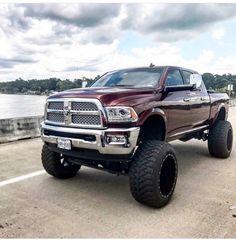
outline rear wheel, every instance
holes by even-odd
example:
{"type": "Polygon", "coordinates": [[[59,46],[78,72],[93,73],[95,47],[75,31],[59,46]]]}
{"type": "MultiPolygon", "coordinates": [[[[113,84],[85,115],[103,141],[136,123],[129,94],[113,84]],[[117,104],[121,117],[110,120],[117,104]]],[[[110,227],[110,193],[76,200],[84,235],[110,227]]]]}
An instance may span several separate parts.
{"type": "Polygon", "coordinates": [[[233,130],[231,125],[230,122],[224,120],[220,120],[216,122],[216,124],[210,129],[209,133],[208,142],[208,148],[209,152],[213,157],[224,158],[228,158],[230,155],[232,149],[233,143],[233,130]]]}
{"type": "Polygon", "coordinates": [[[43,166],[47,173],[57,178],[64,179],[70,178],[75,176],[81,166],[80,165],[72,164],[66,161],[66,160],[62,154],[57,153],[50,150],[46,144],[44,144],[43,147],[41,157],[43,166]]]}
{"type": "Polygon", "coordinates": [[[171,198],[174,191],[177,179],[177,161],[174,150],[169,144],[161,141],[150,140],[145,142],[141,144],[137,151],[133,161],[131,165],[129,173],[130,179],[130,186],[131,192],[135,200],[145,205],[158,208],[164,206],[168,203],[171,198]]]}

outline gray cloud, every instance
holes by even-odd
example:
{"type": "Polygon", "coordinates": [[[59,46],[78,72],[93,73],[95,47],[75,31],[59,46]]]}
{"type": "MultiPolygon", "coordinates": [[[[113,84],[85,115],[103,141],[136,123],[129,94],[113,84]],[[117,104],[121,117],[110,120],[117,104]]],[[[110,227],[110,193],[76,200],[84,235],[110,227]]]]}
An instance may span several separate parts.
{"type": "Polygon", "coordinates": [[[99,70],[95,67],[97,66],[91,65],[80,65],[76,66],[70,66],[66,67],[63,71],[67,72],[71,72],[86,71],[95,71],[99,70]]]}
{"type": "MultiPolygon", "coordinates": [[[[34,20],[36,19],[40,21],[44,20],[48,20],[52,26],[52,31],[51,36],[48,36],[48,40],[33,38],[35,43],[35,44],[44,45],[53,44],[57,42],[61,44],[70,44],[68,38],[73,38],[74,35],[82,33],[81,42],[83,45],[86,41],[88,42],[98,44],[105,44],[113,42],[118,36],[114,34],[115,32],[111,26],[112,21],[119,16],[121,9],[121,4],[107,4],[95,3],[91,4],[79,3],[59,4],[30,3],[26,4],[5,4],[6,8],[2,11],[0,6],[0,27],[9,37],[16,32],[25,32],[31,29],[34,20]],[[5,21],[4,24],[1,20],[2,17],[5,21]],[[66,38],[68,40],[62,40],[66,38]]],[[[28,41],[33,42],[28,37],[28,41]]]]}
{"type": "MultiPolygon", "coordinates": [[[[68,37],[73,39],[73,35],[77,34],[82,33],[82,37],[78,41],[83,44],[88,42],[98,44],[105,44],[112,43],[118,36],[116,31],[109,25],[115,18],[119,16],[121,9],[121,4],[103,4],[99,3],[87,4],[82,3],[58,4],[22,4],[18,6],[24,7],[24,17],[33,19],[53,21],[54,24],[52,29],[54,34],[55,35],[50,38],[54,44],[53,38],[59,40],[68,37]]],[[[48,41],[42,41],[45,43],[48,41]]]]}
{"type": "Polygon", "coordinates": [[[69,4],[24,4],[25,8],[24,16],[29,17],[41,19],[47,19],[66,24],[70,24],[75,25],[81,28],[94,27],[103,24],[110,19],[118,16],[121,8],[121,4],[100,4],[102,3],[86,4],[82,3],[78,4],[71,3],[69,4]]]}
{"type": "Polygon", "coordinates": [[[213,23],[219,21],[231,18],[231,17],[236,15],[236,4],[185,4],[181,5],[177,4],[173,4],[173,6],[167,6],[160,12],[154,12],[155,15],[159,14],[157,22],[153,21],[153,22],[149,21],[145,23],[144,27],[146,31],[152,31],[156,29],[164,30],[166,29],[187,30],[205,26],[213,23]]]}
{"type": "Polygon", "coordinates": [[[156,41],[167,42],[174,42],[182,39],[191,38],[213,27],[215,23],[232,18],[236,15],[236,4],[197,4],[193,3],[175,4],[136,4],[92,3],[88,4],[82,3],[56,4],[47,4],[43,3],[37,4],[29,3],[31,4],[16,4],[15,7],[10,8],[7,17],[10,22],[10,28],[8,27],[8,31],[14,31],[14,28],[22,31],[30,29],[31,23],[33,19],[53,21],[52,34],[48,40],[38,40],[35,37],[34,41],[41,45],[53,44],[58,42],[65,45],[70,44],[68,37],[72,39],[75,34],[82,34],[78,41],[82,44],[86,43],[103,44],[107,44],[111,43],[121,35],[122,30],[131,30],[142,34],[149,35],[156,41]],[[123,6],[125,10],[127,17],[115,25],[112,21],[120,15],[123,6]]]}
{"type": "Polygon", "coordinates": [[[97,65],[103,63],[104,59],[100,58],[94,58],[96,59],[92,59],[88,62],[82,62],[79,60],[76,61],[76,65],[71,65],[66,67],[63,71],[68,72],[85,71],[98,71],[97,65]]]}
{"type": "Polygon", "coordinates": [[[38,61],[30,58],[22,57],[15,57],[13,58],[0,58],[0,67],[3,68],[12,68],[16,65],[21,64],[34,63],[38,61]]]}
{"type": "Polygon", "coordinates": [[[14,65],[11,64],[13,63],[5,62],[4,60],[0,60],[0,68],[7,69],[9,69],[13,67],[14,65]]]}
{"type": "Polygon", "coordinates": [[[47,37],[42,37],[38,39],[32,38],[34,37],[26,38],[26,41],[30,42],[28,43],[34,44],[40,46],[46,46],[58,44],[65,46],[67,45],[67,46],[71,44],[72,42],[73,41],[67,38],[59,38],[59,36],[55,34],[51,36],[49,37],[51,38],[47,37]]]}
{"type": "Polygon", "coordinates": [[[236,16],[236,4],[202,4],[189,3],[185,4],[154,4],[149,6],[152,6],[146,14],[144,10],[140,5],[135,8],[134,4],[124,6],[126,7],[127,18],[124,19],[121,26],[124,29],[134,30],[143,34],[149,34],[153,36],[155,40],[162,41],[173,42],[188,37],[192,37],[198,34],[202,31],[207,31],[208,28],[213,26],[215,23],[229,19],[236,16]]]}
{"type": "Polygon", "coordinates": [[[12,28],[13,28],[25,31],[26,30],[30,29],[30,21],[29,19],[24,17],[18,10],[17,12],[17,9],[12,10],[14,11],[9,12],[8,18],[9,22],[9,27],[12,28]]]}
{"type": "Polygon", "coordinates": [[[115,40],[119,38],[119,34],[121,34],[119,28],[116,27],[108,24],[109,25],[100,26],[91,30],[92,29],[90,29],[82,35],[79,41],[82,44],[94,43],[97,44],[109,44],[113,42],[115,40]]]}
{"type": "Polygon", "coordinates": [[[69,37],[73,37],[73,35],[78,33],[79,32],[81,31],[76,27],[72,26],[68,27],[68,25],[65,25],[61,23],[55,23],[52,28],[53,31],[56,37],[57,36],[62,38],[69,37]]]}
{"type": "Polygon", "coordinates": [[[24,12],[25,8],[21,6],[17,6],[12,4],[1,4],[0,7],[0,27],[4,32],[4,33],[8,35],[10,34],[14,34],[16,30],[17,31],[25,32],[31,28],[31,19],[24,16],[24,12]]]}

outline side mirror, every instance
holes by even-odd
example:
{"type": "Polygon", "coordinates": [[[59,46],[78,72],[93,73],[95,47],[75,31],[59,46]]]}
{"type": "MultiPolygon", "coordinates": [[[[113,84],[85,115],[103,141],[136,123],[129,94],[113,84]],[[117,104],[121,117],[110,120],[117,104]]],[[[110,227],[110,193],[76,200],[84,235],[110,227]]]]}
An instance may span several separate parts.
{"type": "Polygon", "coordinates": [[[202,76],[199,74],[191,74],[190,77],[190,84],[192,85],[197,89],[199,89],[201,87],[203,80],[202,81],[202,76]]]}
{"type": "Polygon", "coordinates": [[[167,86],[164,88],[164,92],[168,93],[171,92],[181,91],[190,90],[190,91],[194,89],[195,88],[194,85],[188,84],[186,85],[181,85],[171,86],[167,86]]]}

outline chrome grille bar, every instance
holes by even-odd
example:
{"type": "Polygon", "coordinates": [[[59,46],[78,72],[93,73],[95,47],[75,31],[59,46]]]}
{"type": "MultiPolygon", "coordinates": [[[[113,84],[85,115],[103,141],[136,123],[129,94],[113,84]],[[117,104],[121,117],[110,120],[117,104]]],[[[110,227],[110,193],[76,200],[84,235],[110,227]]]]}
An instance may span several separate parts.
{"type": "Polygon", "coordinates": [[[70,99],[48,99],[46,107],[46,119],[45,123],[47,124],[64,126],[68,127],[95,128],[104,128],[104,122],[105,114],[104,109],[99,100],[95,99],[79,98],[78,99],[74,98],[70,99]]]}

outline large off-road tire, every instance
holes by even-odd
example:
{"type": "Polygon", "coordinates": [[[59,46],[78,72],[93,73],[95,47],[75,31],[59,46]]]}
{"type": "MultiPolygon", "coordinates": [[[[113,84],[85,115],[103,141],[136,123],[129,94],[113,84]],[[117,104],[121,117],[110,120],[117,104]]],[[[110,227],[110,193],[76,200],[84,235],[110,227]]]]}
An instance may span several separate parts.
{"type": "Polygon", "coordinates": [[[75,176],[81,166],[79,165],[68,163],[61,154],[51,151],[45,143],[43,146],[41,157],[43,166],[47,173],[57,178],[63,179],[67,179],[75,176]]]}
{"type": "Polygon", "coordinates": [[[210,130],[209,132],[208,141],[208,148],[209,152],[213,157],[224,158],[228,158],[230,155],[232,149],[233,143],[233,130],[231,125],[230,122],[223,120],[218,120],[213,126],[210,130]]]}
{"type": "Polygon", "coordinates": [[[178,170],[177,161],[174,150],[168,143],[152,140],[141,143],[135,155],[133,160],[129,171],[130,185],[130,189],[133,196],[135,200],[145,205],[157,208],[164,206],[168,203],[171,198],[174,191],[177,179],[178,170]]]}

